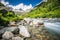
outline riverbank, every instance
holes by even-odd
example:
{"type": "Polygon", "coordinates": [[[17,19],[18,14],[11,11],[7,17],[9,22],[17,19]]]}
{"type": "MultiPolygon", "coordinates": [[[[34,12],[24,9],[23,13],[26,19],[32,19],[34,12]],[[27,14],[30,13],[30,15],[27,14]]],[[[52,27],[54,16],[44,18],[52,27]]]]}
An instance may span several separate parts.
{"type": "Polygon", "coordinates": [[[0,30],[0,35],[2,36],[0,36],[2,39],[3,40],[60,40],[60,37],[56,36],[56,34],[52,32],[53,33],[48,32],[50,31],[46,29],[43,22],[45,19],[44,20],[40,19],[41,20],[36,19],[24,18],[24,20],[22,20],[15,25],[17,26],[14,26],[6,27],[0,30]]]}

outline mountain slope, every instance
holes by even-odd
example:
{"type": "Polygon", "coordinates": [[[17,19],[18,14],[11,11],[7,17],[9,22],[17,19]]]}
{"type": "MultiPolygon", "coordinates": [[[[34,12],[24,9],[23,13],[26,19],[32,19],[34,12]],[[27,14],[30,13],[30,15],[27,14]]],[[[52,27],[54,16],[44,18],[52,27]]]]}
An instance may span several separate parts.
{"type": "Polygon", "coordinates": [[[4,6],[1,2],[0,5],[0,6],[4,6]]]}
{"type": "Polygon", "coordinates": [[[37,18],[60,18],[60,0],[47,0],[47,2],[43,2],[34,7],[34,9],[33,9],[28,13],[25,14],[21,17],[25,18],[24,17],[37,18]]]}
{"type": "Polygon", "coordinates": [[[8,6],[8,8],[6,7],[1,3],[0,4],[0,26],[7,26],[8,25],[10,21],[16,21],[18,18],[17,14],[16,16],[15,14],[11,9],[10,11],[8,6]]]}

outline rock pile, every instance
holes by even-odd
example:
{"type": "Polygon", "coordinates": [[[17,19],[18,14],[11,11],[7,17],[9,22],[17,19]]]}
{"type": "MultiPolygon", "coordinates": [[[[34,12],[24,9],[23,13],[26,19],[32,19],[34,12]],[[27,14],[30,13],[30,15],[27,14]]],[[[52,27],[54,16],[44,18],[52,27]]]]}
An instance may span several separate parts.
{"type": "Polygon", "coordinates": [[[2,40],[22,40],[27,37],[27,38],[31,36],[30,35],[26,27],[21,25],[17,26],[19,27],[7,27],[0,30],[0,36],[2,40]]]}
{"type": "Polygon", "coordinates": [[[18,26],[10,27],[6,27],[0,30],[0,40],[60,40],[60,38],[55,35],[54,33],[50,33],[46,28],[45,30],[44,24],[42,20],[35,19],[31,18],[33,19],[29,18],[23,18],[25,19],[16,24],[18,26]]]}
{"type": "Polygon", "coordinates": [[[43,21],[41,20],[30,18],[26,18],[23,20],[25,25],[33,26],[37,26],[35,27],[42,25],[43,25],[43,21]]]}

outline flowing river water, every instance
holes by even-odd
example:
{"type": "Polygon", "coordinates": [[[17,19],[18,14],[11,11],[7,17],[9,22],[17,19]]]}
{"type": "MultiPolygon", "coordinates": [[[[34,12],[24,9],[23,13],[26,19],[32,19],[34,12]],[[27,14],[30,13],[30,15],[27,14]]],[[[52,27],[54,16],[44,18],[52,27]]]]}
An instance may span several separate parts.
{"type": "Polygon", "coordinates": [[[44,25],[47,30],[51,33],[54,33],[60,37],[60,22],[44,22],[44,25]]]}

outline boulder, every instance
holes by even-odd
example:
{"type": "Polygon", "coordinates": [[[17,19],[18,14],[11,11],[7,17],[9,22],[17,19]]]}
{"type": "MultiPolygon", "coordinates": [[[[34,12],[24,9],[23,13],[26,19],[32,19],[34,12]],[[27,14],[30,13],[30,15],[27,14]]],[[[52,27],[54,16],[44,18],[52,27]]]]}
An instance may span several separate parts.
{"type": "Polygon", "coordinates": [[[4,28],[4,26],[0,26],[0,29],[4,28]]]}
{"type": "Polygon", "coordinates": [[[22,38],[18,36],[19,37],[12,37],[12,40],[23,40],[23,38],[22,38]]]}
{"type": "Polygon", "coordinates": [[[43,21],[41,20],[36,19],[32,19],[32,22],[29,24],[32,26],[38,26],[43,25],[43,21]]]}
{"type": "Polygon", "coordinates": [[[9,26],[16,26],[16,22],[14,21],[10,21],[9,24],[9,26]]]}
{"type": "Polygon", "coordinates": [[[11,27],[9,28],[5,31],[9,31],[15,34],[19,34],[19,30],[18,27],[11,27]]]}
{"type": "Polygon", "coordinates": [[[19,34],[25,37],[30,37],[30,35],[26,27],[24,26],[19,25],[19,27],[18,27],[20,31],[19,30],[19,34]]]}
{"type": "Polygon", "coordinates": [[[11,32],[16,33],[18,32],[18,28],[16,27],[6,27],[0,30],[0,35],[7,31],[11,32]]]}
{"type": "Polygon", "coordinates": [[[9,27],[6,27],[0,30],[0,35],[4,33],[8,28],[9,27]]]}
{"type": "Polygon", "coordinates": [[[31,18],[24,18],[25,23],[30,23],[31,22],[31,18]]]}
{"type": "Polygon", "coordinates": [[[12,33],[8,31],[6,31],[2,36],[3,39],[9,39],[13,37],[14,36],[13,33],[12,33]]]}

